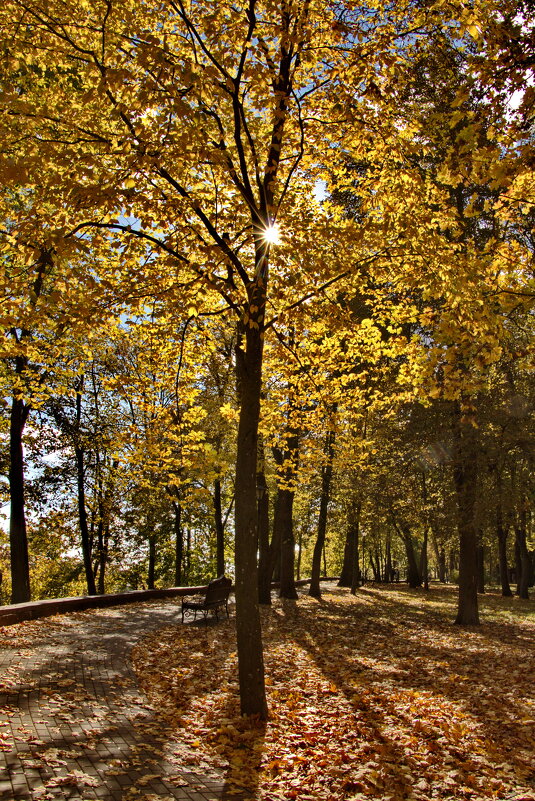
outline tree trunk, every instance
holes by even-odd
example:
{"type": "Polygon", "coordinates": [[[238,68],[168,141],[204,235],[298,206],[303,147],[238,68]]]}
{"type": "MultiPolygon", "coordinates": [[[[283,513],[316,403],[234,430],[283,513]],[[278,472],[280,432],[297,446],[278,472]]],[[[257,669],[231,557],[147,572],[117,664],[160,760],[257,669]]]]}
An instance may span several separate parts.
{"type": "Polygon", "coordinates": [[[287,489],[278,489],[277,505],[278,513],[277,523],[280,527],[280,540],[281,544],[280,555],[280,589],[279,593],[280,597],[297,600],[298,596],[295,585],[294,573],[295,555],[295,541],[293,531],[293,506],[295,494],[293,490],[287,489]]]}
{"type": "Polygon", "coordinates": [[[352,583],[354,556],[354,544],[353,525],[351,520],[347,527],[344,548],[343,562],[338,585],[340,587],[351,587],[352,583]]]}
{"type": "Polygon", "coordinates": [[[483,545],[479,544],[477,547],[477,560],[478,582],[478,594],[485,594],[485,549],[483,545]]]}
{"type": "Polygon", "coordinates": [[[269,531],[269,493],[265,473],[264,445],[261,437],[259,435],[258,452],[257,481],[258,507],[258,530],[259,552],[258,579],[258,596],[260,604],[271,605],[271,581],[273,565],[270,552],[269,531]]]}
{"type": "MultiPolygon", "coordinates": [[[[30,408],[21,399],[13,397],[12,402],[10,420],[10,455],[9,474],[10,496],[10,552],[12,591],[11,600],[13,604],[31,601],[28,546],[25,511],[24,462],[22,436],[30,408]]],[[[17,359],[17,372],[21,372],[23,368],[21,359],[17,359]]]]}
{"type": "Polygon", "coordinates": [[[104,530],[104,524],[102,520],[99,520],[97,527],[98,559],[98,594],[105,595],[105,573],[107,561],[107,557],[104,530]]]}
{"type": "Polygon", "coordinates": [[[213,496],[216,537],[216,575],[221,576],[225,574],[224,541],[224,527],[221,500],[221,480],[217,477],[214,481],[214,496],[213,496]]]}
{"type": "Polygon", "coordinates": [[[453,474],[457,499],[457,515],[460,546],[459,553],[459,586],[458,609],[455,623],[462,625],[479,625],[477,586],[478,588],[476,499],[477,495],[477,431],[472,424],[461,419],[461,411],[458,405],[455,411],[456,417],[454,425],[455,447],[453,474]]]}
{"type": "Polygon", "coordinates": [[[274,530],[279,529],[274,537],[280,540],[280,597],[292,599],[297,599],[298,595],[296,590],[294,573],[295,567],[295,540],[293,526],[293,506],[295,494],[294,487],[298,465],[299,453],[299,433],[292,424],[292,416],[295,406],[291,394],[289,403],[286,429],[284,433],[284,446],[273,447],[273,454],[277,467],[277,493],[274,520],[274,530]]]}
{"type": "Polygon", "coordinates": [[[175,586],[181,586],[182,580],[182,565],[184,544],[183,537],[183,533],[181,524],[182,508],[180,502],[173,501],[174,517],[175,547],[175,586]]]}
{"type": "Polygon", "coordinates": [[[78,491],[77,495],[79,526],[81,539],[83,560],[88,594],[93,595],[97,594],[92,563],[93,554],[92,541],[89,530],[85,498],[85,485],[84,448],[75,445],[75,454],[77,470],[77,485],[78,491]]]}
{"type": "Polygon", "coordinates": [[[442,584],[446,582],[446,556],[444,546],[439,545],[437,533],[433,525],[431,531],[433,548],[437,565],[438,575],[439,580],[442,584]]]}
{"type": "Polygon", "coordinates": [[[152,591],[155,587],[155,575],[156,553],[156,536],[154,532],[148,535],[149,555],[147,579],[147,588],[152,591]]]}
{"type": "Polygon", "coordinates": [[[309,595],[317,598],[321,597],[320,581],[321,561],[325,540],[327,523],[328,503],[329,505],[334,452],[335,435],[334,431],[329,431],[326,438],[325,447],[326,462],[322,465],[321,472],[322,481],[321,486],[320,508],[318,521],[317,536],[312,559],[311,581],[309,589],[309,595]]]}
{"type": "Polygon", "coordinates": [[[416,557],[412,535],[409,526],[402,521],[398,530],[401,534],[402,540],[405,547],[407,562],[407,580],[409,587],[414,588],[420,587],[422,584],[422,580],[416,557]]]}
{"type": "Polygon", "coordinates": [[[427,524],[424,528],[424,532],[422,550],[422,574],[424,586],[424,590],[429,590],[429,586],[428,553],[428,527],[427,524]]]}
{"type": "MultiPolygon", "coordinates": [[[[265,290],[259,282],[249,293],[249,320],[245,320],[244,331],[236,346],[236,372],[240,398],[235,487],[235,576],[236,622],[241,714],[246,715],[257,715],[262,719],[267,718],[262,639],[258,599],[258,575],[257,560],[258,538],[258,517],[256,493],[257,469],[257,447],[261,392],[263,347],[263,318],[265,306],[265,290]],[[245,352],[241,346],[245,337],[245,352]]],[[[263,263],[259,261],[259,273],[263,263]]]]}
{"type": "Polygon", "coordinates": [[[495,510],[496,520],[496,529],[498,544],[498,557],[501,589],[503,597],[511,597],[513,594],[510,587],[507,557],[507,545],[508,527],[504,526],[503,515],[502,486],[501,474],[498,470],[496,473],[496,506],[495,510]]]}
{"type": "Polygon", "coordinates": [[[361,573],[359,559],[359,542],[360,520],[362,504],[359,500],[354,507],[352,533],[352,553],[353,557],[352,566],[351,589],[351,593],[355,594],[357,589],[361,583],[361,573]]]}
{"type": "MultiPolygon", "coordinates": [[[[520,513],[518,525],[515,526],[515,550],[518,554],[518,561],[519,574],[517,580],[517,595],[523,599],[529,599],[529,594],[528,589],[531,571],[531,562],[527,546],[526,535],[526,522],[527,516],[525,506],[520,513]]],[[[525,498],[523,502],[525,505],[525,498]]]]}

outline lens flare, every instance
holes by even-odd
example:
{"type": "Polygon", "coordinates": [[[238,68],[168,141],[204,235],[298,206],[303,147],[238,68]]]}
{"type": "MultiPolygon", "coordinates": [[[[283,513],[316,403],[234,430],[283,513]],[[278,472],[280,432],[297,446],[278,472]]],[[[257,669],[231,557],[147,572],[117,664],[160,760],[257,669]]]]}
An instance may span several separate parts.
{"type": "Polygon", "coordinates": [[[262,236],[267,243],[276,245],[280,244],[280,231],[278,226],[275,222],[274,224],[268,227],[262,232],[262,236]]]}

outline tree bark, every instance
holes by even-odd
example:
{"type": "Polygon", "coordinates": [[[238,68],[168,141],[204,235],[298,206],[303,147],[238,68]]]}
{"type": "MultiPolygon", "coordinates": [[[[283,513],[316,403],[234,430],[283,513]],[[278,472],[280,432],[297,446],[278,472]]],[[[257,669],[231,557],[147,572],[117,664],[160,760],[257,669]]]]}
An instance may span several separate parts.
{"type": "Polygon", "coordinates": [[[421,571],[425,590],[429,590],[428,549],[428,526],[425,524],[424,531],[422,550],[422,571],[421,571]]]}
{"type": "Polygon", "coordinates": [[[274,521],[274,539],[280,542],[280,597],[291,599],[297,599],[298,595],[296,590],[294,573],[295,563],[295,541],[293,529],[293,507],[295,492],[290,487],[295,478],[295,466],[296,452],[298,448],[298,436],[294,431],[288,430],[285,449],[274,447],[273,452],[279,473],[279,478],[284,482],[284,486],[278,486],[275,506],[274,521]]]}
{"type": "MultiPolygon", "coordinates": [[[[13,397],[10,418],[10,457],[9,474],[10,496],[10,554],[12,589],[11,600],[13,604],[31,601],[28,544],[25,511],[24,466],[22,437],[29,411],[28,407],[21,398],[13,397]]],[[[23,370],[22,359],[17,358],[17,373],[23,370]]]]}
{"type": "MultiPolygon", "coordinates": [[[[10,452],[9,475],[10,497],[10,563],[12,587],[12,603],[23,603],[31,600],[28,542],[25,512],[25,486],[23,444],[22,440],[24,430],[30,410],[30,405],[21,397],[13,395],[10,416],[10,452]]],[[[42,291],[47,269],[53,267],[51,252],[42,247],[36,264],[36,273],[32,286],[30,305],[34,307],[42,291]]],[[[18,378],[23,376],[29,365],[28,357],[18,354],[15,358],[15,372],[18,378]]],[[[18,344],[31,338],[31,331],[24,329],[20,330],[13,328],[9,333],[18,344]]]]}
{"type": "Polygon", "coordinates": [[[478,587],[477,552],[478,538],[476,514],[477,480],[477,430],[471,422],[462,420],[460,408],[457,404],[455,411],[454,431],[455,443],[453,474],[457,499],[457,513],[460,548],[459,553],[459,585],[458,608],[455,624],[463,625],[478,625],[479,621],[477,587],[478,587]]]}
{"type": "Polygon", "coordinates": [[[328,505],[329,503],[334,453],[335,431],[329,431],[326,438],[325,445],[325,450],[326,460],[321,469],[321,487],[320,508],[318,521],[317,536],[313,554],[311,576],[311,580],[309,590],[309,595],[317,598],[321,597],[320,581],[321,565],[321,561],[325,540],[327,524],[328,505]]]}
{"type": "Polygon", "coordinates": [[[502,597],[511,597],[513,594],[510,587],[509,578],[507,556],[507,545],[508,527],[504,525],[503,513],[502,484],[502,477],[498,469],[496,472],[496,504],[495,509],[496,529],[498,544],[498,558],[502,597]]]}
{"type": "Polygon", "coordinates": [[[293,531],[293,505],[295,494],[293,490],[285,489],[278,489],[279,501],[279,517],[278,522],[281,527],[280,576],[280,589],[279,593],[280,597],[291,599],[297,599],[298,595],[295,585],[294,571],[295,559],[295,541],[293,531]]]}
{"type": "Polygon", "coordinates": [[[422,586],[422,580],[415,552],[411,531],[408,525],[405,521],[401,520],[398,527],[394,516],[391,512],[394,528],[402,540],[405,548],[407,560],[407,581],[410,588],[416,588],[422,586]]]}
{"type": "Polygon", "coordinates": [[[354,556],[354,544],[353,527],[352,522],[349,522],[346,531],[346,536],[344,546],[344,551],[343,562],[338,585],[340,587],[351,587],[352,583],[354,556]]]}
{"type": "Polygon", "coordinates": [[[528,590],[531,571],[531,562],[527,546],[526,533],[526,525],[527,515],[525,505],[525,499],[522,499],[523,507],[520,512],[518,524],[515,527],[515,549],[518,554],[517,560],[519,572],[517,579],[517,595],[523,599],[529,599],[529,594],[528,590]]]}
{"type": "Polygon", "coordinates": [[[85,493],[85,449],[81,443],[82,395],[83,382],[82,378],[77,389],[76,398],[76,406],[75,427],[73,433],[74,446],[77,475],[77,498],[79,523],[83,561],[88,595],[96,595],[97,593],[92,563],[93,557],[93,543],[90,535],[87,516],[85,493]]]}
{"type": "Polygon", "coordinates": [[[78,514],[84,567],[87,589],[89,595],[96,595],[97,593],[92,563],[93,555],[92,539],[90,535],[88,523],[85,496],[85,469],[84,460],[85,452],[83,447],[75,446],[75,455],[77,471],[77,494],[78,514]]]}
{"type": "Polygon", "coordinates": [[[155,575],[156,553],[156,536],[154,532],[148,534],[149,554],[147,581],[147,588],[152,591],[155,587],[155,575]]]}
{"type": "Polygon", "coordinates": [[[174,517],[175,547],[175,586],[181,586],[182,580],[182,566],[184,545],[182,525],[181,526],[182,507],[180,501],[173,501],[174,517]]]}
{"type": "Polygon", "coordinates": [[[263,440],[259,435],[257,468],[258,520],[259,560],[258,571],[258,596],[260,604],[271,605],[271,591],[272,561],[270,552],[269,531],[269,492],[264,470],[265,461],[263,440]]]}
{"type": "Polygon", "coordinates": [[[214,515],[216,535],[216,575],[221,576],[225,574],[224,541],[224,527],[222,511],[221,496],[221,480],[217,477],[214,481],[214,494],[213,498],[214,508],[214,515]]]}
{"type": "Polygon", "coordinates": [[[485,594],[485,550],[483,545],[478,544],[477,549],[477,562],[478,584],[478,594],[485,594]]]}
{"type": "Polygon", "coordinates": [[[353,516],[352,537],[352,554],[353,558],[352,565],[351,588],[351,593],[356,595],[356,591],[361,583],[361,575],[359,555],[359,544],[360,522],[361,511],[362,505],[360,500],[354,506],[353,516]]]}
{"type": "MultiPolygon", "coordinates": [[[[242,334],[236,345],[236,372],[240,395],[235,488],[235,576],[236,624],[241,714],[246,715],[256,715],[263,719],[267,718],[262,639],[258,599],[258,576],[257,559],[258,537],[258,517],[256,493],[258,431],[261,393],[263,348],[262,324],[265,306],[265,289],[261,282],[249,290],[249,319],[245,318],[242,334]],[[245,350],[241,347],[245,338],[245,350]]],[[[262,274],[262,262],[260,258],[258,265],[258,273],[262,274]]]]}

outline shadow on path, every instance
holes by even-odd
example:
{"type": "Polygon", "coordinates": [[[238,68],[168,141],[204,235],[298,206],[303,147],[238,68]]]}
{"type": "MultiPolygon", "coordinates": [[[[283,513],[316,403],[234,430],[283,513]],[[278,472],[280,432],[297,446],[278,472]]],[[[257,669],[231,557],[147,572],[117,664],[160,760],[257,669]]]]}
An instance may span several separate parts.
{"type": "Polygon", "coordinates": [[[154,801],[159,798],[187,801],[215,801],[224,797],[224,777],[195,758],[188,767],[187,754],[176,741],[174,731],[150,706],[138,687],[130,663],[130,651],[139,639],[153,630],[179,621],[177,604],[161,602],[80,613],[0,629],[0,748],[3,753],[0,765],[0,800],[5,801],[51,801],[55,799],[97,799],[101,801],[154,801]]]}

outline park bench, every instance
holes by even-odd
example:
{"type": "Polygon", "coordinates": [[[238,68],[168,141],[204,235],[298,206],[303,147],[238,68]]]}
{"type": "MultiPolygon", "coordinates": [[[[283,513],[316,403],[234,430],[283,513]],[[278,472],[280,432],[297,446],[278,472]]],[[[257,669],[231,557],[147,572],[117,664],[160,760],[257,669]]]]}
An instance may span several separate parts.
{"type": "Polygon", "coordinates": [[[204,596],[199,596],[198,600],[187,601],[185,595],[182,599],[182,605],[181,609],[182,617],[182,622],[184,622],[184,618],[193,615],[195,620],[198,612],[202,613],[204,618],[206,619],[210,611],[214,612],[216,619],[219,620],[219,609],[224,608],[229,618],[228,604],[228,600],[232,585],[232,580],[223,575],[209,582],[204,596]]]}

